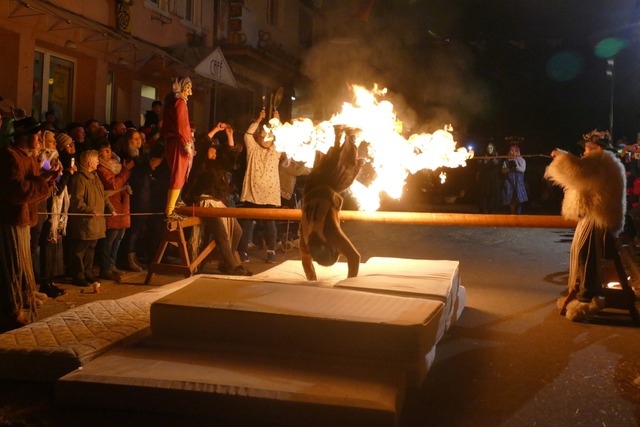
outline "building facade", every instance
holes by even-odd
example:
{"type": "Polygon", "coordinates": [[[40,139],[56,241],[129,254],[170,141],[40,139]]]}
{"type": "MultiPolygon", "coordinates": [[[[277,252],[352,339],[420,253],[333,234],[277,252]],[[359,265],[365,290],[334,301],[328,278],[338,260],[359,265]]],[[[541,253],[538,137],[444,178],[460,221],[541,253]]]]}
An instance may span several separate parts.
{"type": "Polygon", "coordinates": [[[219,121],[231,122],[236,129],[247,125],[261,107],[273,109],[273,97],[280,87],[285,94],[277,107],[285,119],[291,117],[292,97],[304,80],[300,73],[301,56],[312,44],[317,29],[322,23],[318,2],[297,0],[17,0],[0,0],[0,38],[3,48],[0,52],[0,96],[42,120],[46,111],[54,111],[62,126],[94,118],[102,123],[131,120],[135,125],[142,125],[142,116],[154,100],[161,100],[170,92],[172,76],[189,75],[194,82],[194,96],[189,100],[191,119],[199,132],[219,121]]]}

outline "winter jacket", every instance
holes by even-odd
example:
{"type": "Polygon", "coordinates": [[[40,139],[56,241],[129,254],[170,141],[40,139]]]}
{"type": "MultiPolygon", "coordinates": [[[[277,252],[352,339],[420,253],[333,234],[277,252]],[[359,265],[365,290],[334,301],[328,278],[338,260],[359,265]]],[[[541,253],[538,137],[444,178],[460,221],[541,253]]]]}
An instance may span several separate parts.
{"type": "Polygon", "coordinates": [[[124,187],[129,179],[131,171],[123,166],[120,173],[116,174],[111,170],[99,163],[96,171],[104,187],[105,192],[113,194],[108,198],[119,215],[106,217],[106,229],[118,229],[129,228],[131,225],[131,219],[130,215],[125,215],[130,213],[130,194],[124,187]]]}
{"type": "Polygon", "coordinates": [[[0,148],[0,223],[15,226],[34,226],[38,223],[37,203],[47,198],[51,195],[55,181],[47,181],[40,176],[40,168],[36,159],[24,150],[14,146],[0,148]]]}
{"type": "MultiPolygon", "coordinates": [[[[91,214],[96,211],[98,214],[117,212],[115,208],[106,196],[104,187],[96,172],[88,172],[85,167],[80,166],[78,171],[71,178],[68,187],[70,198],[70,204],[69,213],[78,213],[91,214]]],[[[96,217],[89,215],[77,216],[79,215],[70,215],[67,227],[67,236],[72,239],[83,240],[97,240],[105,237],[106,226],[105,217],[101,215],[96,217]]]]}

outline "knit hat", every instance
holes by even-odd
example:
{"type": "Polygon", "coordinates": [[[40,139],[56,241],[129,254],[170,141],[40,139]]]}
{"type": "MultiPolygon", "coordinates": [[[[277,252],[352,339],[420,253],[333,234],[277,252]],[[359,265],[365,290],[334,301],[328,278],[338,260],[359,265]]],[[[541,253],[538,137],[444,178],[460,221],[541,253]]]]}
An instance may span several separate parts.
{"type": "Polygon", "coordinates": [[[62,152],[66,146],[73,143],[72,138],[68,135],[64,133],[60,133],[56,138],[56,148],[58,152],[62,152]]]}

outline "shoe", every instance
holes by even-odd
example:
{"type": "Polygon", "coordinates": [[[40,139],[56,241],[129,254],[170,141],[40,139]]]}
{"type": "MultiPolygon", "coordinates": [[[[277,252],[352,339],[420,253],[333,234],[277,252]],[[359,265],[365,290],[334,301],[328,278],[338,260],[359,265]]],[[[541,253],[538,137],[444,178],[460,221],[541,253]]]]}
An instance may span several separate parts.
{"type": "Polygon", "coordinates": [[[254,274],[242,265],[239,265],[232,269],[230,269],[225,265],[223,264],[218,267],[218,269],[221,273],[225,275],[242,276],[251,276],[254,274]]]}
{"type": "Polygon", "coordinates": [[[176,202],[175,207],[175,208],[179,208],[186,207],[186,203],[184,201],[180,200],[176,202]]]}
{"type": "Polygon", "coordinates": [[[46,301],[48,298],[48,296],[44,293],[36,291],[35,290],[34,294],[37,301],[46,301]]]}
{"type": "Polygon", "coordinates": [[[266,264],[267,263],[275,263],[275,251],[271,250],[267,250],[266,264]]]}
{"type": "Polygon", "coordinates": [[[249,242],[247,245],[248,249],[253,249],[257,248],[257,244],[256,246],[253,242],[249,242]]]}
{"type": "Polygon", "coordinates": [[[129,270],[133,271],[134,272],[141,272],[143,267],[139,265],[136,259],[136,255],[135,252],[133,252],[128,254],[128,264],[129,270]]]}
{"type": "MultiPolygon", "coordinates": [[[[116,273],[111,270],[107,271],[105,271],[100,273],[100,277],[105,280],[110,280],[118,282],[122,279],[121,275],[116,273]]],[[[95,280],[90,282],[90,283],[94,283],[96,281],[95,280]]]]}
{"type": "Polygon", "coordinates": [[[45,294],[49,297],[51,298],[55,298],[57,297],[65,294],[64,290],[60,288],[54,283],[50,281],[48,281],[41,285],[40,286],[40,292],[45,294]]]}
{"type": "Polygon", "coordinates": [[[115,267],[113,267],[112,270],[114,273],[122,275],[123,274],[125,274],[125,271],[117,268],[115,267]]]}
{"type": "Polygon", "coordinates": [[[91,283],[85,279],[79,279],[75,278],[71,281],[74,286],[85,287],[89,287],[91,283]]]}
{"type": "Polygon", "coordinates": [[[225,274],[237,276],[252,276],[253,274],[252,272],[247,269],[242,265],[238,265],[237,267],[231,270],[226,272],[225,274]]]}
{"type": "Polygon", "coordinates": [[[167,215],[166,215],[164,220],[167,222],[176,221],[181,221],[185,219],[186,219],[186,217],[179,214],[174,211],[171,214],[167,215]]]}
{"type": "Polygon", "coordinates": [[[585,320],[594,315],[599,311],[605,308],[605,298],[600,296],[592,297],[592,300],[588,302],[581,301],[576,299],[567,304],[565,317],[571,321],[578,322],[585,320]]]}
{"type": "Polygon", "coordinates": [[[248,254],[245,252],[238,252],[240,259],[243,263],[247,263],[250,262],[248,254]]]}

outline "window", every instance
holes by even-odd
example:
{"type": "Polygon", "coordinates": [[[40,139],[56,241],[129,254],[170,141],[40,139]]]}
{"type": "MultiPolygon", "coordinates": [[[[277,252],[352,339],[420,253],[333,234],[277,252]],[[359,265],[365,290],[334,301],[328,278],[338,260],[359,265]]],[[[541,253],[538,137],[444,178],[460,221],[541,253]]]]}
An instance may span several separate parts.
{"type": "Polygon", "coordinates": [[[148,86],[143,84],[141,87],[141,104],[140,119],[140,123],[145,124],[145,115],[147,111],[152,109],[152,103],[158,99],[158,91],[156,87],[148,86]]]}
{"type": "Polygon", "coordinates": [[[170,12],[176,14],[181,18],[192,23],[193,19],[194,0],[172,0],[170,7],[170,12]]]}
{"type": "Polygon", "coordinates": [[[160,14],[167,17],[171,14],[176,15],[181,18],[182,22],[188,26],[192,26],[194,24],[199,22],[201,18],[201,0],[144,0],[144,4],[146,8],[151,9],[160,14]]]}
{"type": "Polygon", "coordinates": [[[45,111],[53,111],[58,119],[60,124],[64,125],[70,123],[73,117],[73,104],[75,63],[71,60],[65,59],[51,54],[47,52],[36,51],[34,57],[33,93],[32,98],[33,115],[43,120],[45,111]]]}
{"type": "MultiPolygon", "coordinates": [[[[155,9],[159,9],[164,11],[168,11],[169,7],[169,1],[171,0],[144,0],[144,5],[146,8],[155,9]]],[[[176,0],[172,0],[170,1],[174,1],[176,0]]]]}
{"type": "Polygon", "coordinates": [[[193,22],[193,0],[184,0],[184,15],[181,15],[181,17],[191,22],[193,22]]]}
{"type": "Polygon", "coordinates": [[[109,69],[107,77],[106,97],[105,114],[105,122],[110,123],[112,122],[114,106],[114,72],[109,69]]]}
{"type": "Polygon", "coordinates": [[[268,0],[267,9],[267,21],[269,24],[277,27],[279,23],[279,0],[268,0]]]}
{"type": "Polygon", "coordinates": [[[150,8],[161,8],[161,3],[163,3],[162,0],[144,0],[145,6],[145,7],[150,8]]]}

